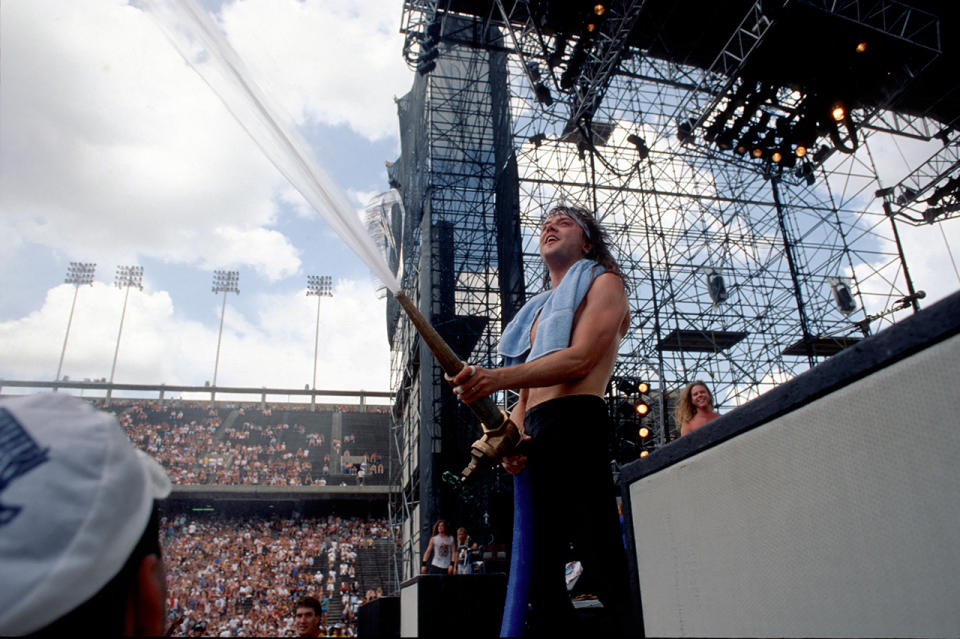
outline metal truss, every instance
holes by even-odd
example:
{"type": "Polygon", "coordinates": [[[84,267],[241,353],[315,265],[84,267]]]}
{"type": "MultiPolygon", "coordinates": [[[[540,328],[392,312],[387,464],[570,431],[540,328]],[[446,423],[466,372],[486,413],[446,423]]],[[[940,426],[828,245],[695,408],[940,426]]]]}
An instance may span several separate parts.
{"type": "MultiPolygon", "coordinates": [[[[500,364],[496,352],[503,313],[495,214],[499,173],[508,162],[493,152],[495,132],[508,125],[519,184],[519,233],[527,298],[539,291],[542,274],[536,240],[542,215],[560,200],[578,202],[596,212],[629,279],[630,330],[621,345],[614,376],[647,380],[658,403],[647,419],[656,432],[649,441],[661,446],[675,436],[669,409],[673,394],[688,382],[701,378],[710,385],[721,412],[734,408],[817,364],[843,347],[904,317],[911,309],[901,302],[914,292],[897,234],[898,216],[888,216],[878,195],[882,179],[869,149],[883,133],[869,130],[854,153],[823,156],[810,164],[814,180],[788,169],[735,156],[695,139],[684,144],[675,138],[678,114],[716,104],[771,23],[755,5],[712,68],[704,70],[631,52],[608,56],[602,90],[575,132],[569,128],[576,98],[544,101],[531,68],[549,69],[549,49],[534,17],[503,0],[486,17],[455,16],[462,22],[476,21],[477,41],[444,49],[436,70],[428,75],[424,111],[428,136],[422,199],[430,230],[407,253],[421,256],[405,267],[417,276],[408,284],[425,295],[420,306],[435,309],[434,318],[473,335],[463,358],[488,367],[500,364]],[[506,120],[489,110],[490,70],[493,55],[506,57],[509,116],[506,120]],[[838,281],[852,293],[853,307],[838,304],[838,281]],[[712,297],[708,277],[722,276],[725,294],[712,297]],[[491,26],[499,27],[502,39],[490,36],[491,26]],[[455,305],[440,312],[452,295],[455,305]]],[[[420,350],[415,334],[406,335],[394,343],[396,380],[416,379],[424,412],[420,426],[403,426],[404,446],[430,447],[435,451],[468,442],[475,426],[446,402],[447,389],[438,368],[405,375],[420,350]]],[[[404,470],[406,483],[417,476],[422,485],[403,489],[413,499],[419,489],[421,517],[430,518],[424,506],[423,452],[400,457],[421,464],[418,472],[404,470]]],[[[426,24],[433,20],[419,2],[406,3],[404,25],[426,24]]],[[[899,120],[878,111],[875,128],[897,128],[899,120]]],[[[800,98],[783,89],[774,97],[785,110],[800,98]]],[[[416,567],[414,531],[410,528],[407,566],[416,567]]],[[[929,132],[913,119],[911,127],[894,133],[929,132]]],[[[414,401],[400,411],[412,424],[414,401]]]]}
{"type": "Polygon", "coordinates": [[[897,215],[901,219],[915,225],[932,223],[960,215],[960,141],[955,139],[947,142],[895,186],[881,189],[879,195],[884,198],[884,208],[889,215],[897,215]]]}

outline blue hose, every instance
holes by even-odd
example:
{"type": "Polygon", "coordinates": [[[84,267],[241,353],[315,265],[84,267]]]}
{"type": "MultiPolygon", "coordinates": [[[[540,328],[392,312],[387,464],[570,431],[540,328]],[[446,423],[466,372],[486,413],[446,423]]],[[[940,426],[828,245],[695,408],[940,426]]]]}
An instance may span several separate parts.
{"type": "Polygon", "coordinates": [[[522,637],[524,629],[529,598],[532,572],[533,542],[532,493],[530,477],[530,470],[525,470],[514,476],[514,511],[513,536],[510,567],[505,604],[500,634],[502,638],[522,637]]]}

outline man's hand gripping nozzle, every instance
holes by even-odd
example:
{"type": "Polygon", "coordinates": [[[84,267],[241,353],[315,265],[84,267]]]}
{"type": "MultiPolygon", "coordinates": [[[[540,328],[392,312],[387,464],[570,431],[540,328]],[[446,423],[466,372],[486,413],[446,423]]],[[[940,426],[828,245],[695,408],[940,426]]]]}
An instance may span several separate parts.
{"type": "MultiPolygon", "coordinates": [[[[482,437],[471,445],[471,459],[467,467],[462,471],[460,481],[464,482],[485,459],[494,464],[499,463],[502,458],[513,453],[521,440],[519,430],[504,411],[494,403],[490,397],[485,397],[479,400],[466,404],[477,416],[482,423],[483,433],[482,437]]],[[[394,295],[435,357],[448,378],[452,378],[466,366],[457,356],[404,293],[400,292],[394,295]]]]}

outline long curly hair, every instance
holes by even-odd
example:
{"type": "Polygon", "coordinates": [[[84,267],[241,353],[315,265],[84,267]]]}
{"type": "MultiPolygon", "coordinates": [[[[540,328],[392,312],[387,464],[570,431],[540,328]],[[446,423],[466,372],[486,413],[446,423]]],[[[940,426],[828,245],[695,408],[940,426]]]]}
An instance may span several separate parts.
{"type": "Polygon", "coordinates": [[[678,432],[679,432],[683,423],[693,418],[696,412],[695,408],[692,401],[692,391],[694,387],[701,386],[706,389],[710,400],[710,405],[713,406],[713,396],[708,386],[702,381],[696,380],[684,387],[677,402],[675,410],[675,426],[678,432]]]}
{"type": "MultiPolygon", "coordinates": [[[[624,282],[624,288],[628,287],[626,278],[611,252],[609,246],[609,239],[604,229],[599,224],[591,211],[578,205],[563,202],[549,209],[543,220],[545,220],[554,215],[561,214],[567,215],[583,223],[589,231],[589,241],[593,246],[584,257],[595,261],[608,271],[616,275],[624,282]]],[[[544,266],[543,285],[545,289],[550,287],[551,283],[549,272],[544,266]]]]}

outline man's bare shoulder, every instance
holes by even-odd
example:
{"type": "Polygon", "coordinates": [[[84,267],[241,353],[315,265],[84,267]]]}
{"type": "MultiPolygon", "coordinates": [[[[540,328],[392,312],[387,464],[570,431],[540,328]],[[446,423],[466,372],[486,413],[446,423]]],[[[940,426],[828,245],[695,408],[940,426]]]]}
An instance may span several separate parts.
{"type": "Polygon", "coordinates": [[[597,294],[604,297],[609,296],[626,299],[626,291],[622,277],[610,272],[605,272],[595,278],[588,292],[588,297],[592,294],[597,294]]]}

